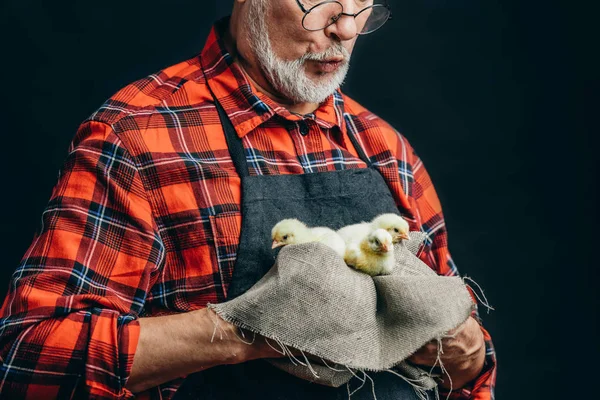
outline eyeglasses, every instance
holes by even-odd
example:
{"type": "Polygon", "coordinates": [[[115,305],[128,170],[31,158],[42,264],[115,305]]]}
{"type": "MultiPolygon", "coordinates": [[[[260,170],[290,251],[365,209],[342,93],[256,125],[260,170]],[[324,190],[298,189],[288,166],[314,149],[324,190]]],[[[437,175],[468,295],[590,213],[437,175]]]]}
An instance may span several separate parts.
{"type": "Polygon", "coordinates": [[[307,9],[299,0],[295,0],[304,14],[302,21],[303,28],[309,31],[317,31],[322,30],[337,22],[343,16],[350,16],[355,18],[358,26],[362,28],[358,34],[365,35],[373,32],[382,27],[386,22],[392,18],[391,9],[386,0],[384,4],[373,4],[361,10],[356,14],[344,13],[342,4],[338,1],[323,1],[307,9]]]}

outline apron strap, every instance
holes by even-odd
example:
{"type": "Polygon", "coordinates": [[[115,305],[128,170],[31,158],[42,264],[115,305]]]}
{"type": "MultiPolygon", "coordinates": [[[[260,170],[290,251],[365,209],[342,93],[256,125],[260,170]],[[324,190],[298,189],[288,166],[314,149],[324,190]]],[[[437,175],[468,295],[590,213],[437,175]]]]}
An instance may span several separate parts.
{"type": "Polygon", "coordinates": [[[366,154],[363,148],[358,141],[355,135],[347,131],[347,135],[355,149],[360,159],[367,164],[368,167],[372,167],[372,163],[370,159],[366,154]]]}
{"type": "Polygon", "coordinates": [[[228,146],[229,152],[237,172],[240,177],[245,177],[249,176],[249,171],[242,141],[238,135],[233,125],[219,101],[215,97],[215,103],[224,132],[228,146]]]}

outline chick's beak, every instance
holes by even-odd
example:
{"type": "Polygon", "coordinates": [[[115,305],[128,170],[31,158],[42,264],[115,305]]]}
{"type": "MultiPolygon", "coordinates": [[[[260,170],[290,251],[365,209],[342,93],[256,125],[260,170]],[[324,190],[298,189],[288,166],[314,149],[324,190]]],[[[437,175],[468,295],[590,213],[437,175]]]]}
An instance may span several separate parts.
{"type": "Polygon", "coordinates": [[[400,238],[406,240],[410,240],[410,235],[409,237],[408,233],[401,233],[400,236],[400,238]]]}
{"type": "Polygon", "coordinates": [[[382,244],[381,248],[382,252],[388,252],[389,250],[389,248],[387,244],[382,244]]]}
{"type": "Polygon", "coordinates": [[[276,241],[278,240],[273,240],[272,245],[272,249],[276,249],[275,248],[283,246],[283,243],[276,241]]]}

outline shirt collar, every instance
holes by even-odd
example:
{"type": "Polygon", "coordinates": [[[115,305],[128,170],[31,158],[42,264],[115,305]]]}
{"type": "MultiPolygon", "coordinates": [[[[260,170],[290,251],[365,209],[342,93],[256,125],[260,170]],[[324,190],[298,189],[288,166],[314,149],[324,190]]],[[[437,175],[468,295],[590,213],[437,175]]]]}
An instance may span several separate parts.
{"type": "MultiPolygon", "coordinates": [[[[278,104],[267,96],[257,90],[234,60],[225,47],[222,36],[229,25],[229,16],[219,21],[213,26],[200,57],[203,72],[209,87],[226,112],[240,138],[244,136],[261,124],[276,115],[290,121],[298,121],[304,117],[289,112],[286,108],[278,104]]],[[[317,123],[325,128],[331,128],[336,126],[344,132],[344,100],[339,88],[321,104],[317,110],[305,117],[314,119],[317,123]]]]}

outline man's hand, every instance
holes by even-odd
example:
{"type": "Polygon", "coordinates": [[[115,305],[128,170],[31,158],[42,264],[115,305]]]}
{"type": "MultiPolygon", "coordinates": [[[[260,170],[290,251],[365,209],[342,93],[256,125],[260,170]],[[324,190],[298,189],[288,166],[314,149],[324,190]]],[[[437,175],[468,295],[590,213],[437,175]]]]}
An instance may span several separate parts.
{"type": "MultiPolygon", "coordinates": [[[[444,367],[450,376],[452,383],[445,374],[442,378],[443,381],[441,385],[448,389],[459,389],[477,377],[480,373],[483,367],[485,359],[485,341],[479,324],[473,317],[469,317],[467,321],[454,330],[448,333],[447,336],[453,336],[442,339],[442,347],[443,353],[440,357],[444,367]]],[[[438,354],[439,344],[435,340],[425,345],[407,360],[421,366],[426,366],[430,367],[436,364],[438,354]]]]}
{"type": "Polygon", "coordinates": [[[177,378],[222,364],[236,364],[255,359],[283,357],[276,343],[267,343],[263,336],[246,335],[243,339],[237,327],[224,321],[213,312],[206,309],[186,313],[140,319],[140,336],[135,355],[132,370],[126,385],[134,394],[177,378]],[[243,342],[253,342],[248,344],[243,342]]]}

